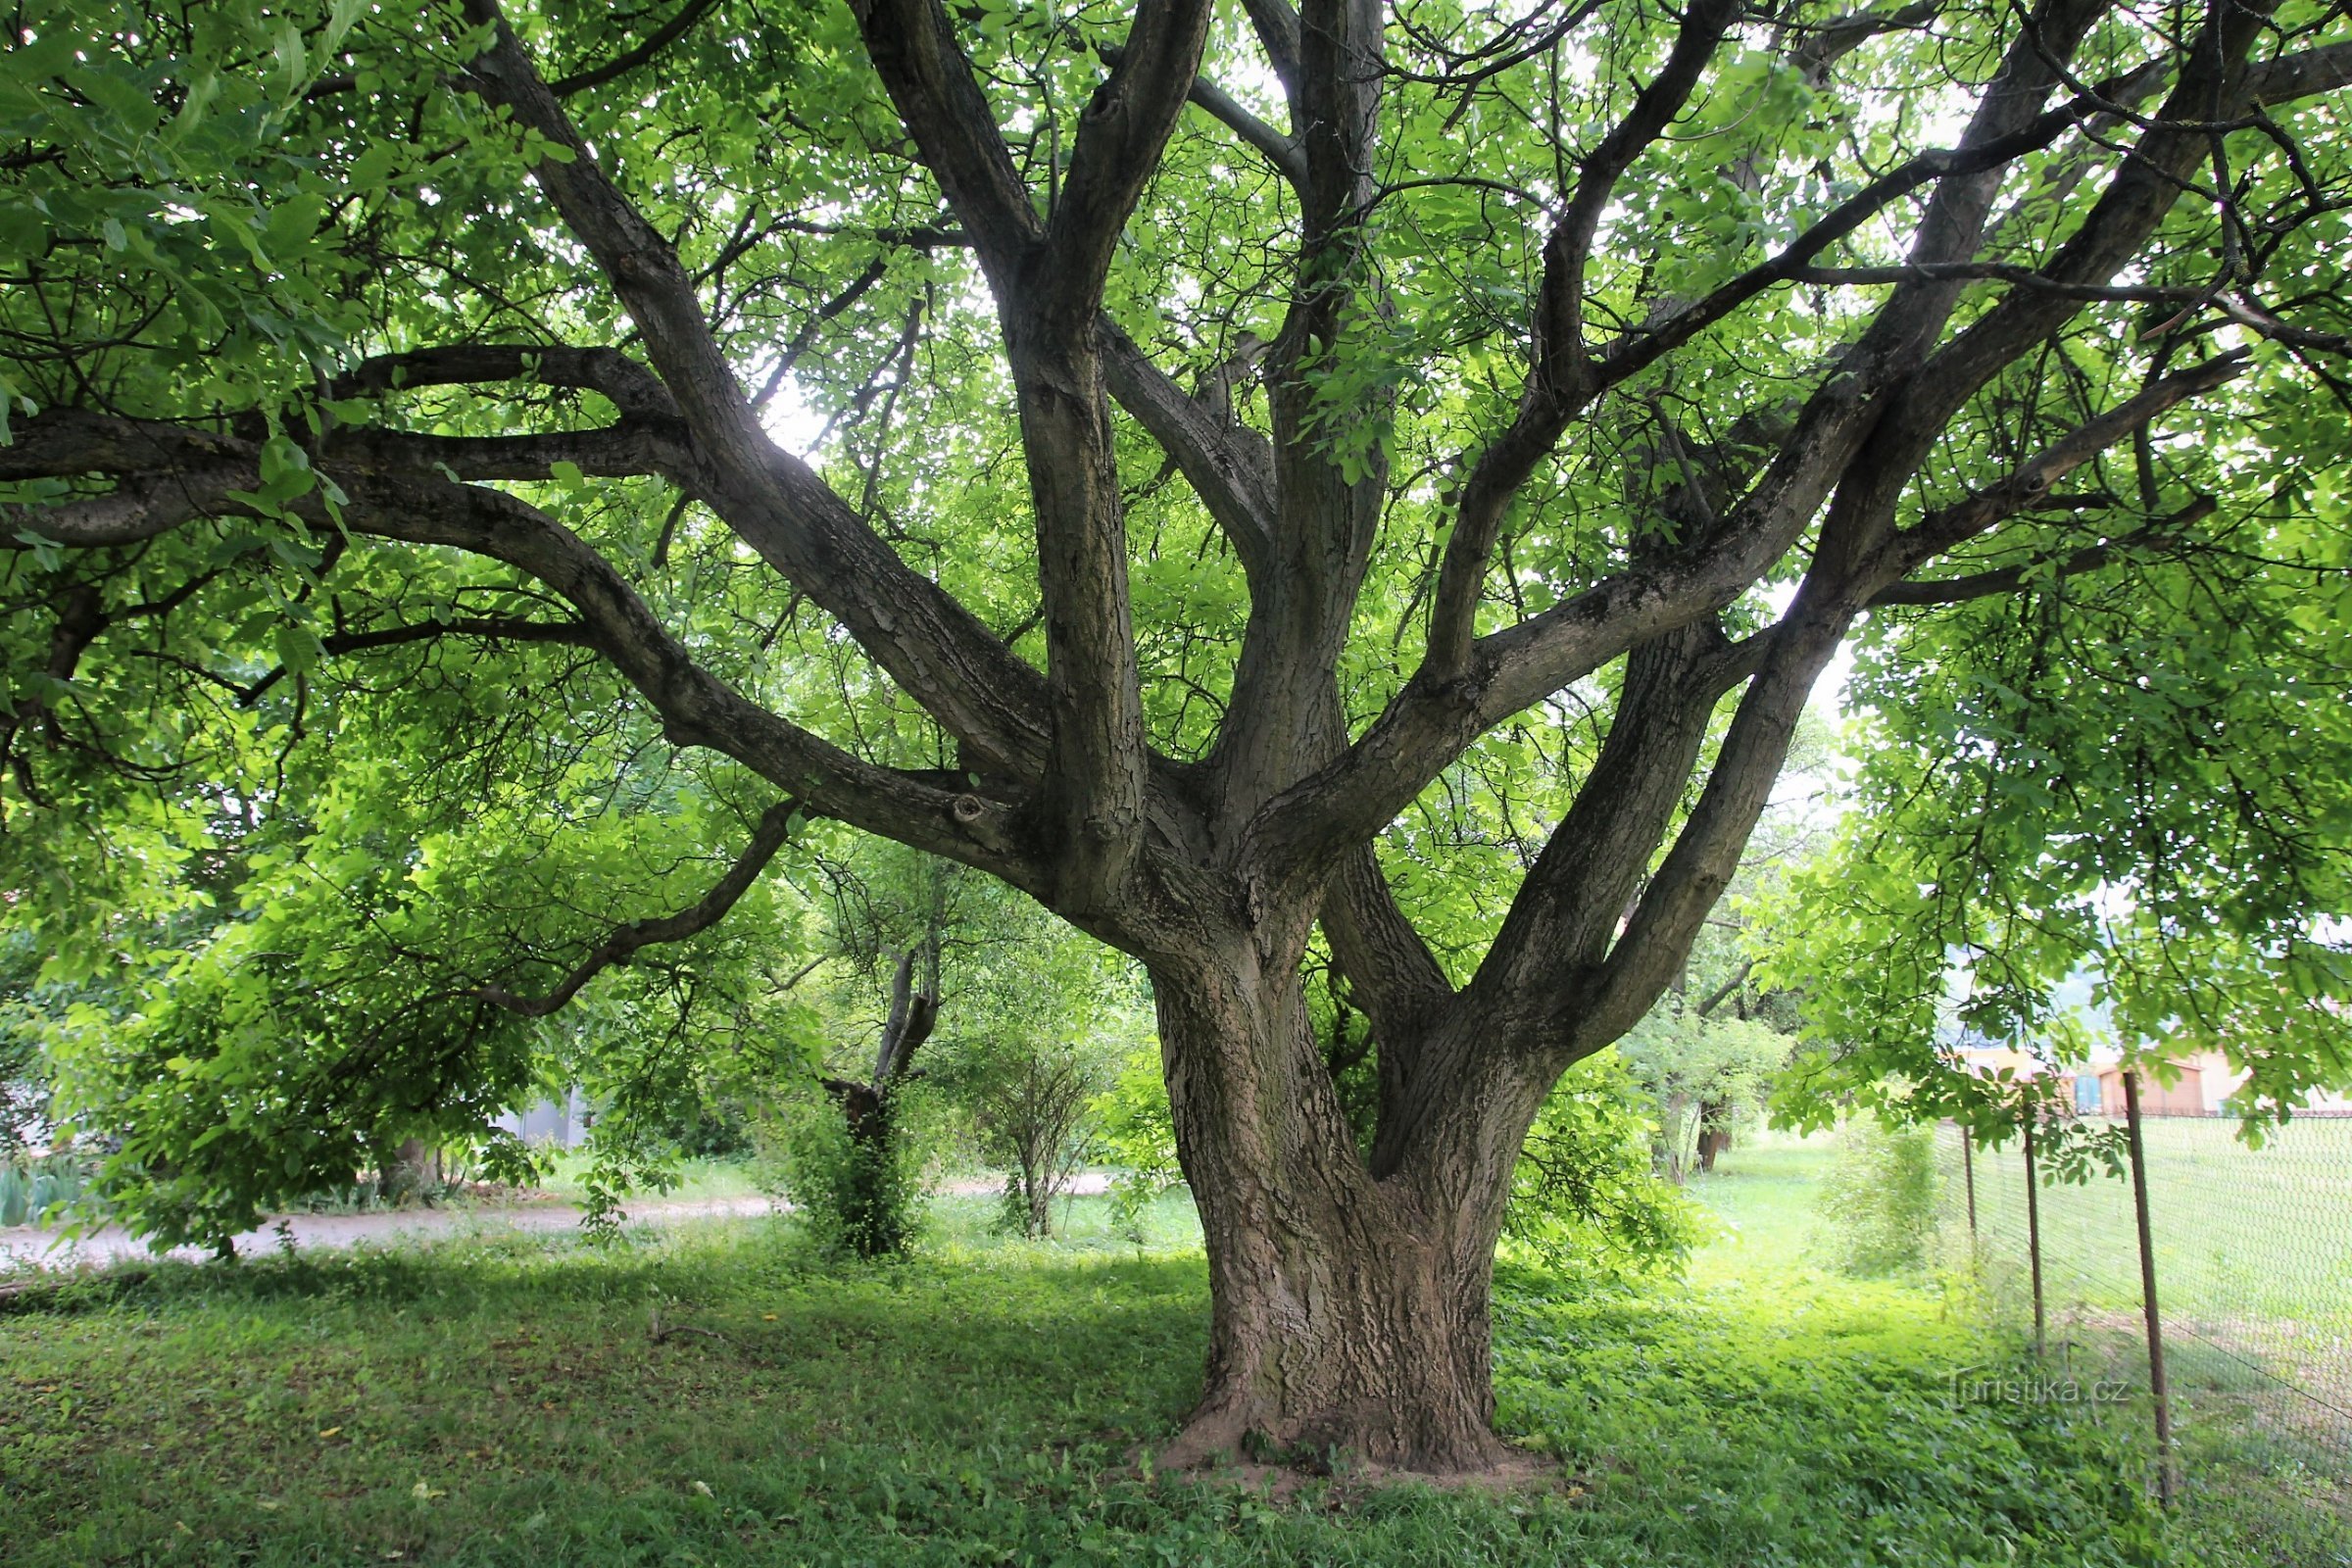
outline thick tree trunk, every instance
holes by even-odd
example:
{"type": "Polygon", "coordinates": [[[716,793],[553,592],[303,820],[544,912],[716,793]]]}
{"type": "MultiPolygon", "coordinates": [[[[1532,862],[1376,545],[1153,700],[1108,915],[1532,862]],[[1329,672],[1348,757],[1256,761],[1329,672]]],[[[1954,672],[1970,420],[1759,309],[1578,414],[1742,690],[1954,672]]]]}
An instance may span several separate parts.
{"type": "Polygon", "coordinates": [[[1732,1107],[1728,1102],[1717,1101],[1703,1101],[1700,1105],[1696,1151],[1697,1167],[1701,1172],[1713,1173],[1719,1153],[1732,1145],[1732,1107]]]}
{"type": "Polygon", "coordinates": [[[1165,1463],[1197,1463],[1218,1453],[1311,1463],[1341,1456],[1438,1474],[1491,1469],[1510,1451],[1494,1434],[1489,1311],[1492,1251],[1507,1194],[1508,1160],[1441,1196],[1420,1191],[1402,1174],[1376,1181],[1359,1155],[1311,1034],[1296,969],[1268,970],[1247,957],[1154,976],[1179,1152],[1202,1219],[1212,1291],[1211,1340],[1203,1396],[1165,1463]]]}

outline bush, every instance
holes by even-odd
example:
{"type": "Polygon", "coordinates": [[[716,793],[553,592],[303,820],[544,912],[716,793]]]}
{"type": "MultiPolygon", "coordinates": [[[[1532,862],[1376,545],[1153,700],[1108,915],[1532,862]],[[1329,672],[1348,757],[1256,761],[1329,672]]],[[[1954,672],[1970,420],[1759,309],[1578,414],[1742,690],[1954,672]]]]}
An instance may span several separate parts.
{"type": "Polygon", "coordinates": [[[1626,1064],[1612,1049],[1575,1066],[1555,1086],[1522,1147],[1504,1224],[1505,1250],[1595,1284],[1615,1284],[1677,1270],[1707,1230],[1702,1209],[1682,1188],[1656,1174],[1651,1155],[1656,1127],[1626,1064]]]}
{"type": "Polygon", "coordinates": [[[1158,1044],[1154,1039],[1132,1049],[1121,1062],[1109,1088],[1097,1098],[1093,1107],[1102,1158],[1117,1168],[1109,1190],[1110,1220],[1115,1230],[1141,1245],[1145,1238],[1148,1213],[1160,1197],[1184,1184],[1158,1044]]]}
{"type": "Polygon", "coordinates": [[[71,1202],[84,1194],[90,1173],[88,1163],[77,1153],[64,1151],[39,1156],[24,1152],[0,1156],[0,1228],[40,1223],[52,1205],[71,1202]]]}
{"type": "Polygon", "coordinates": [[[1936,1181],[1933,1128],[1924,1124],[1890,1127],[1872,1116],[1852,1117],[1839,1128],[1838,1156],[1817,1200],[1827,1226],[1825,1252],[1833,1268],[1855,1277],[1876,1277],[1919,1269],[1926,1264],[1936,1226],[1936,1181]]]}
{"type": "Polygon", "coordinates": [[[924,1152],[931,1140],[918,1135],[930,1109],[919,1091],[903,1088],[884,1102],[889,1125],[879,1136],[853,1139],[842,1106],[814,1088],[787,1099],[771,1120],[766,1137],[765,1183],[791,1203],[802,1230],[824,1251],[862,1257],[902,1256],[910,1250],[920,1225],[927,1189],[924,1152]]]}

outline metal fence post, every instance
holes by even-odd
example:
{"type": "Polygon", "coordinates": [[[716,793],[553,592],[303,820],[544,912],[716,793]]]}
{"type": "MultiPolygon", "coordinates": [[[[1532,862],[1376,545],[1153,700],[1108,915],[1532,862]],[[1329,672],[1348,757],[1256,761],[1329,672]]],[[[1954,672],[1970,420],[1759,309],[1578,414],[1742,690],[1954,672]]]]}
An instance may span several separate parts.
{"type": "Polygon", "coordinates": [[[2036,1356],[2046,1355],[2046,1338],[2042,1256],[2038,1210],[2034,1119],[2030,1113],[2024,1124],[2023,1139],[2030,1260],[2034,1323],[2034,1343],[2036,1356]]]}
{"type": "Polygon", "coordinates": [[[2122,1073],[2134,1207],[2157,1449],[2159,1497],[2169,1506],[2176,1493],[2170,1406],[2152,1246],[2152,1234],[2145,1169],[2137,1072],[2128,1068],[2122,1073]]]}
{"type": "Polygon", "coordinates": [[[1978,1215],[1973,1154],[1973,1132],[1964,1123],[1960,1129],[1963,1157],[1968,1228],[1972,1246],[1971,1258],[1973,1268],[1978,1238],[1978,1215]]]}

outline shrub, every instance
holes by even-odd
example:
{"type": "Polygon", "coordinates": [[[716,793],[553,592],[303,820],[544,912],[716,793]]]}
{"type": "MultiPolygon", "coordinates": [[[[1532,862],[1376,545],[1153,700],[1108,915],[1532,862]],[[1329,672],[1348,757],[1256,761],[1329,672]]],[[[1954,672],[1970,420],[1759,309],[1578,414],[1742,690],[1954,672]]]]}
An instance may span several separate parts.
{"type": "Polygon", "coordinates": [[[1848,1119],[1839,1129],[1838,1156],[1817,1200],[1827,1227],[1825,1251],[1833,1267],[1854,1277],[1875,1277],[1918,1269],[1926,1264],[1936,1226],[1936,1181],[1933,1128],[1926,1125],[1887,1126],[1872,1115],[1848,1119]]]}
{"type": "Polygon", "coordinates": [[[803,1231],[824,1251],[862,1257],[900,1256],[910,1250],[918,1230],[927,1190],[924,1152],[932,1140],[919,1135],[929,1107],[918,1090],[903,1088],[882,1102],[891,1125],[874,1136],[853,1138],[841,1106],[815,1089],[787,1098],[769,1120],[763,1164],[768,1184],[790,1202],[803,1231]]]}
{"type": "Polygon", "coordinates": [[[1656,1132],[1641,1089],[1614,1049],[1572,1067],[1548,1097],[1522,1149],[1504,1223],[1505,1249],[1554,1270],[1597,1284],[1615,1284],[1677,1270],[1707,1230],[1703,1211],[1688,1194],[1654,1170],[1651,1146],[1656,1132]]]}

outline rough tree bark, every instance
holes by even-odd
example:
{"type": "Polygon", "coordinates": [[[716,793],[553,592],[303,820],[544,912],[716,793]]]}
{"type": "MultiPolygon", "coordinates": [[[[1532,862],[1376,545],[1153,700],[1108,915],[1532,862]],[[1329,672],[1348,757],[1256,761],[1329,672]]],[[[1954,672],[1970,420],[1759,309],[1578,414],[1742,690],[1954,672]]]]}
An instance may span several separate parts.
{"type": "Polygon", "coordinates": [[[1313,1037],[1296,969],[1255,951],[1245,937],[1201,962],[1152,969],[1182,1164],[1201,1214],[1212,1284],[1212,1325],[1205,1393],[1167,1463],[1184,1463],[1220,1452],[1327,1460],[1341,1450],[1374,1462],[1440,1472],[1486,1469],[1505,1451],[1493,1434],[1488,1309],[1490,1269],[1518,1142],[1542,1096],[1530,1086],[1482,1129],[1483,1156],[1447,1172],[1445,1184],[1374,1177],[1361,1158],[1313,1037]]]}
{"type": "MultiPolygon", "coordinates": [[[[1557,1075],[1630,1028],[1676,974],[1764,806],[1807,693],[1848,627],[1873,604],[1928,605],[2017,591],[2018,567],[1955,575],[1950,554],[2038,505],[2064,476],[2246,368],[2242,350],[2166,370],[2105,410],[2035,392],[1993,447],[2029,456],[1962,494],[1928,461],[1946,425],[2005,371],[2040,355],[2091,301],[2167,295],[2115,288],[2212,158],[2217,120],[2344,84],[2352,57],[2340,43],[2248,67],[2268,0],[2210,12],[2196,36],[2104,84],[2074,80],[2067,64],[2111,0],[2040,0],[1953,145],[1895,163],[1748,270],[1622,330],[1588,319],[1589,272],[1629,171],[1663,142],[1743,24],[1737,0],[1690,0],[1666,53],[1607,128],[1540,172],[1554,194],[1524,209],[1541,258],[1511,417],[1450,466],[1416,671],[1368,723],[1344,718],[1338,672],[1392,489],[1381,458],[1339,461],[1316,404],[1316,355],[1388,309],[1377,266],[1388,15],[1376,0],[1245,0],[1289,121],[1271,125],[1201,78],[1207,0],[1145,0],[1047,181],[1018,165],[942,0],[852,0],[871,63],[993,292],[1031,483],[1048,668],[1029,665],[766,432],[708,322],[702,283],[613,179],[489,0],[466,0],[469,21],[499,29],[466,84],[557,149],[533,176],[639,334],[646,365],[613,350],[460,344],[371,360],[333,391],[540,382],[601,390],[622,416],[607,430],[463,440],[345,427],[312,457],[343,500],[290,503],[314,526],[503,561],[567,605],[570,618],[338,632],[331,658],[413,636],[505,636],[574,644],[604,656],[658,712],[671,742],[727,754],[808,810],[991,871],[1149,966],[1181,1153],[1206,1234],[1214,1315],[1204,1394],[1172,1457],[1243,1448],[1332,1451],[1439,1472],[1493,1464],[1489,1265],[1519,1143],[1557,1075]],[[1552,607],[1493,628],[1497,549],[1534,477],[1601,400],[1774,288],[1873,287],[1847,344],[1729,480],[1552,607]],[[496,481],[658,475],[706,508],[861,648],[958,748],[955,771],[885,767],[812,733],[710,674],[598,549],[496,481]],[[1295,218],[1296,274],[1281,331],[1255,360],[1269,413],[1263,432],[1182,391],[1102,310],[1112,256],[1189,101],[1264,158],[1295,218]],[[1456,988],[1390,895],[1375,843],[1483,733],[1612,664],[1622,686],[1600,754],[1469,982],[1456,988]],[[1230,544],[1250,597],[1228,708],[1206,756],[1183,762],[1153,752],[1144,731],[1114,436],[1122,414],[1162,449],[1230,544]],[[1310,1030],[1299,971],[1318,929],[1377,1041],[1381,1105],[1369,1157],[1358,1151],[1310,1030]],[[2075,155],[2085,220],[2022,265],[1985,241],[2005,177],[2095,120],[2075,155]],[[1785,560],[1802,582],[1777,620],[1738,636],[1721,613],[1785,560]],[[1908,219],[1915,234],[1902,266],[1833,267],[1849,235],[1908,219]],[[1951,328],[1968,287],[1997,296],[1951,328]]],[[[28,418],[0,454],[0,479],[106,477],[113,488],[10,516],[8,534],[101,553],[249,506],[261,454],[233,425],[132,423],[87,408],[28,418]]],[[[937,1010],[906,956],[872,1077],[836,1086],[855,1141],[886,1139],[891,1097],[937,1010]]],[[[581,972],[718,916],[783,839],[780,806],[727,884],[680,917],[623,928],[581,972]]],[[[57,604],[52,685],[112,635],[103,606],[69,595],[57,604]]],[[[1804,33],[1811,74],[1917,7],[1804,33]]],[[[35,703],[19,709],[0,744],[64,719],[35,703]]],[[[2274,313],[2238,301],[2227,314],[2246,331],[2284,331],[2274,313]]],[[[2096,551],[2042,564],[2062,573],[2106,565],[2096,551]]]]}

